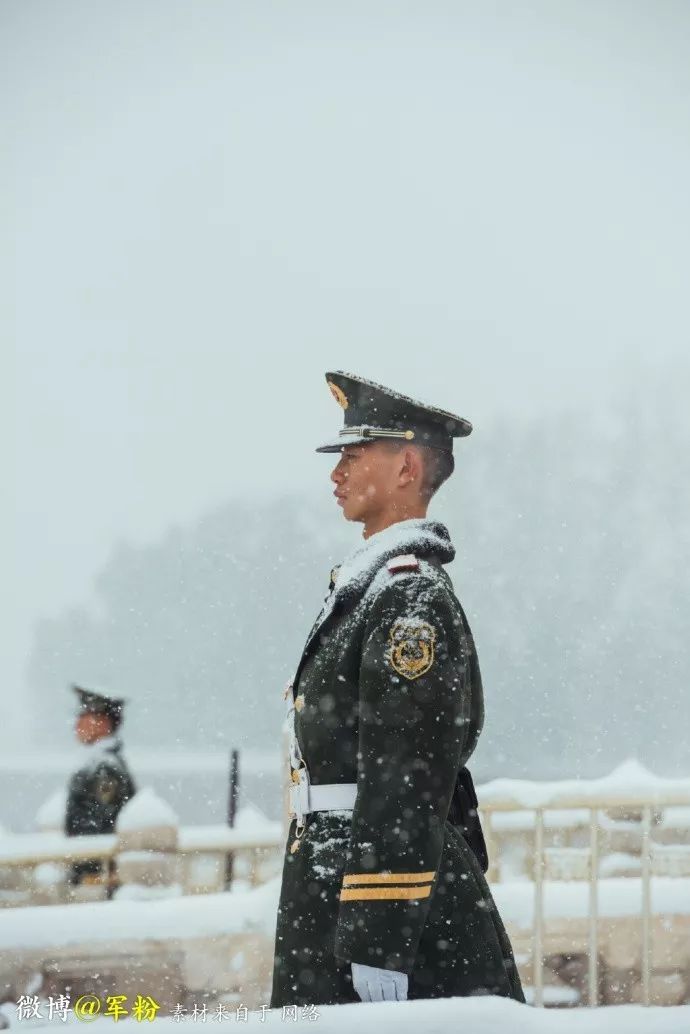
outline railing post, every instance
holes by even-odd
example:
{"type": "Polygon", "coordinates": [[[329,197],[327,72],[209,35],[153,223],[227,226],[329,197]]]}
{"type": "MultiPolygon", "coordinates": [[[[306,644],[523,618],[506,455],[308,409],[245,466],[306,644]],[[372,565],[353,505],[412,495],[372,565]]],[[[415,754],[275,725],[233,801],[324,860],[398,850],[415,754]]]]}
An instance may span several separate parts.
{"type": "Polygon", "coordinates": [[[598,873],[599,868],[598,833],[598,808],[590,808],[590,854],[589,877],[589,944],[588,989],[589,1007],[595,1007],[598,1003],[598,873]]]}
{"type": "Polygon", "coordinates": [[[138,886],[138,897],[146,897],[146,888],[152,888],[150,897],[155,897],[163,887],[167,887],[171,895],[179,881],[179,821],[172,808],[149,787],[142,787],[125,805],[119,813],[116,821],[118,886],[133,885],[138,886]]]}
{"type": "MultiPolygon", "coordinates": [[[[230,760],[229,791],[227,813],[227,824],[229,828],[234,828],[239,796],[239,751],[234,747],[231,751],[230,760]]],[[[228,852],[225,859],[224,890],[230,890],[232,886],[234,870],[234,852],[228,852]]]]}
{"type": "Polygon", "coordinates": [[[260,885],[260,870],[262,858],[265,850],[261,848],[254,848],[248,852],[249,856],[249,875],[248,880],[251,887],[256,887],[260,885]]]}
{"type": "Polygon", "coordinates": [[[651,862],[651,809],[650,805],[644,805],[642,815],[641,863],[642,889],[642,953],[641,964],[642,1004],[647,1007],[650,1003],[651,947],[651,882],[650,878],[651,862]]]}
{"type": "Polygon", "coordinates": [[[534,875],[534,922],[533,945],[533,966],[534,1004],[539,1007],[543,1007],[543,915],[544,899],[543,878],[544,818],[543,808],[535,808],[534,875]]]}

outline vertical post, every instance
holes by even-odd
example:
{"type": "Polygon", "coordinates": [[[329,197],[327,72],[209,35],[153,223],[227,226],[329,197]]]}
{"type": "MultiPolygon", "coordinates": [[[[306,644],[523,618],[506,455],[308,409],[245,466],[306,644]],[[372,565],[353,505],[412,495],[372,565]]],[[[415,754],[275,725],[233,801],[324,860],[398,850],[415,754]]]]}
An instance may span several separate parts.
{"type": "Polygon", "coordinates": [[[652,915],[651,892],[651,808],[648,804],[643,807],[642,820],[641,864],[642,888],[642,935],[641,956],[642,1004],[647,1007],[650,1003],[651,949],[651,923],[652,915]]]}
{"type": "MultiPolygon", "coordinates": [[[[230,828],[233,828],[235,824],[239,791],[239,754],[238,750],[233,748],[231,752],[229,786],[228,806],[227,811],[227,823],[230,828]]],[[[226,856],[225,885],[226,890],[230,889],[233,877],[233,868],[234,856],[232,852],[228,852],[226,856]]]]}
{"type": "Polygon", "coordinates": [[[534,921],[533,944],[533,968],[534,1006],[543,1007],[543,911],[544,903],[543,872],[544,824],[544,813],[542,808],[535,808],[534,872],[534,921]]]}
{"type": "Polygon", "coordinates": [[[107,884],[106,899],[111,900],[119,884],[117,880],[117,873],[115,856],[110,856],[107,860],[107,884]]]}
{"type": "Polygon", "coordinates": [[[589,949],[588,972],[588,1003],[590,1007],[596,1007],[598,1003],[598,877],[599,866],[598,823],[598,809],[590,807],[590,853],[589,876],[589,949]]]}

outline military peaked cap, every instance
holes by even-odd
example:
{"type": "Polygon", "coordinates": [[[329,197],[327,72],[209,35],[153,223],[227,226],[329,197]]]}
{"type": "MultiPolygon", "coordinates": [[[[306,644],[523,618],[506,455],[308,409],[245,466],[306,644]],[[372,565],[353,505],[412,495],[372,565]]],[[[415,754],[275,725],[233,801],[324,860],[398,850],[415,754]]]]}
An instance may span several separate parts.
{"type": "Polygon", "coordinates": [[[360,444],[375,439],[400,439],[452,452],[453,438],[468,436],[472,430],[472,424],[467,420],[449,412],[425,404],[386,387],[357,376],[338,371],[326,373],[326,381],[331,392],[344,411],[344,425],[337,437],[318,447],[316,452],[337,452],[349,444],[360,444]]]}
{"type": "Polygon", "coordinates": [[[116,727],[121,722],[123,709],[126,702],[126,698],[115,698],[94,690],[88,690],[73,683],[72,688],[78,696],[78,714],[92,713],[109,715],[116,727]]]}

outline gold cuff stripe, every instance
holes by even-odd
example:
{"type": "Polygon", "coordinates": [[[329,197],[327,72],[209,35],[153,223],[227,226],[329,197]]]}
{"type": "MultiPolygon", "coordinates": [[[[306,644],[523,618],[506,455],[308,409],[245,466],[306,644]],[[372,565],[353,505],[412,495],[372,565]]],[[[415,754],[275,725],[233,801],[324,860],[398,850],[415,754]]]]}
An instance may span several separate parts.
{"type": "Polygon", "coordinates": [[[365,887],[340,890],[340,901],[365,900],[402,899],[420,899],[428,897],[431,892],[431,886],[427,885],[418,887],[365,887]]]}
{"type": "Polygon", "coordinates": [[[371,883],[380,884],[393,883],[397,884],[408,883],[422,883],[432,881],[435,875],[434,870],[429,872],[413,873],[389,873],[385,872],[373,874],[369,873],[344,875],[343,880],[343,886],[354,884],[371,883]]]}

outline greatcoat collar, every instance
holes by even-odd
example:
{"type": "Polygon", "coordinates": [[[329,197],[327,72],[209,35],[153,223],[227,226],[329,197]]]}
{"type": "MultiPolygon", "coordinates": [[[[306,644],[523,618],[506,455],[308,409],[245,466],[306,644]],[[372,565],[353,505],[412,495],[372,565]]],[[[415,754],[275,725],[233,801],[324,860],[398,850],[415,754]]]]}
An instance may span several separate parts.
{"type": "Polygon", "coordinates": [[[309,649],[324,625],[338,607],[363,596],[378,573],[388,560],[402,554],[412,554],[420,559],[434,554],[443,564],[453,561],[456,552],[444,523],[426,518],[411,518],[394,524],[372,535],[350,553],[334,571],[331,591],[308,636],[293,684],[295,690],[300,671],[309,649]]]}
{"type": "Polygon", "coordinates": [[[122,747],[122,741],[119,735],[119,732],[115,732],[101,738],[93,743],[87,744],[81,744],[81,756],[85,763],[84,767],[96,768],[103,760],[114,757],[119,760],[122,747]]]}

